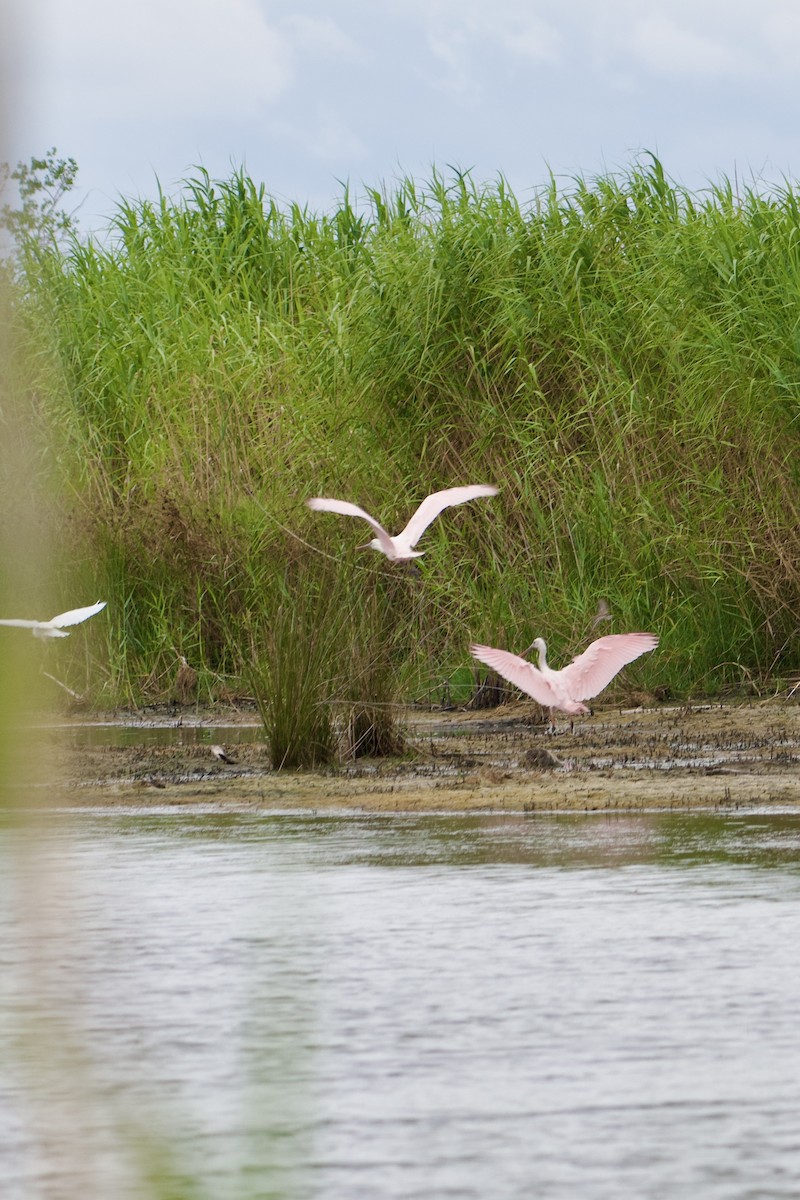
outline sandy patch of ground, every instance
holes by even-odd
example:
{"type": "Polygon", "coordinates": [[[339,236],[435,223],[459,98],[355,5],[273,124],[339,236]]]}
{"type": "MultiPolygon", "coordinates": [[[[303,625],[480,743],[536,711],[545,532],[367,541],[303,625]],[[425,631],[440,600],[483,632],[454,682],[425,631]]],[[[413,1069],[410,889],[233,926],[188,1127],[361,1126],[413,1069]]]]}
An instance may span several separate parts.
{"type": "Polygon", "coordinates": [[[664,705],[633,709],[605,707],[575,727],[552,736],[532,722],[533,709],[523,704],[482,712],[408,712],[404,721],[409,752],[400,760],[344,762],[321,771],[275,772],[270,768],[268,751],[252,714],[184,714],[180,727],[175,718],[128,718],[104,725],[69,720],[48,731],[56,777],[64,782],[48,793],[62,805],[154,806],[195,804],[276,809],[327,808],[366,810],[620,810],[800,806],[800,705],[795,698],[707,704],[664,705]],[[226,751],[236,761],[229,765],[214,758],[209,746],[224,737],[226,751]]]}

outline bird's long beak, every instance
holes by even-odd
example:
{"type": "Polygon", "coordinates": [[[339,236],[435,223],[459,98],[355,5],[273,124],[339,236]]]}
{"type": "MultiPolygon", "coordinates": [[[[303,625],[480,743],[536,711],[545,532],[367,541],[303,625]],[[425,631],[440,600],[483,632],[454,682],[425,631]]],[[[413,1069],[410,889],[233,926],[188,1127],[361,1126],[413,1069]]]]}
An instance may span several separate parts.
{"type": "Polygon", "coordinates": [[[371,543],[369,542],[357,546],[356,548],[357,550],[361,550],[369,548],[371,548],[371,543]]]}

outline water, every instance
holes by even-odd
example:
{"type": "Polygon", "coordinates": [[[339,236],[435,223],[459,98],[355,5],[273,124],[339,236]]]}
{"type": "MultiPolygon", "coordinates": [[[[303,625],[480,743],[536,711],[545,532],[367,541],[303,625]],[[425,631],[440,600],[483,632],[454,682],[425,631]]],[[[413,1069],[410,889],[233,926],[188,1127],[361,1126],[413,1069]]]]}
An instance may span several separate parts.
{"type": "Polygon", "coordinates": [[[66,815],[33,846],[14,828],[0,834],[0,1010],[6,1043],[0,1086],[0,1172],[8,1200],[60,1197],[272,1197],[359,1200],[454,1197],[613,1200],[796,1197],[800,1186],[800,955],[800,818],[792,815],[559,817],[324,816],[104,811],[66,815]]]}
{"type": "Polygon", "coordinates": [[[101,747],[123,748],[134,747],[190,746],[209,746],[215,743],[234,744],[264,744],[264,727],[259,723],[249,724],[210,724],[171,719],[154,719],[146,723],[133,724],[120,721],[72,723],[50,727],[57,741],[65,749],[76,750],[101,747]]]}

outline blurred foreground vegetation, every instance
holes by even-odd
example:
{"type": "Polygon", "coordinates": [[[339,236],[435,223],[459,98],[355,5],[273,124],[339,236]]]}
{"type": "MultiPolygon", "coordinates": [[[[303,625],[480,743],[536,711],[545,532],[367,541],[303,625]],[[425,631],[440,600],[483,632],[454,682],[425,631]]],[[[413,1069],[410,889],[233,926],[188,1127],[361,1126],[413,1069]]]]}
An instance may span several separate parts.
{"type": "MultiPolygon", "coordinates": [[[[360,206],[346,193],[330,215],[279,205],[242,172],[218,183],[199,173],[175,200],[121,200],[102,240],[83,237],[50,215],[51,229],[18,228],[15,321],[28,350],[25,400],[42,433],[41,469],[53,482],[50,528],[60,609],[107,598],[109,611],[58,646],[60,675],[99,704],[174,698],[181,657],[196,672],[191,693],[202,701],[257,694],[274,737],[291,740],[298,704],[308,707],[317,762],[331,739],[329,701],[345,707],[439,696],[445,679],[465,696],[471,679],[470,638],[522,651],[537,634],[548,637],[555,666],[582,646],[599,599],[606,597],[616,620],[598,632],[644,629],[661,635],[661,648],[628,672],[642,686],[711,693],[796,670],[800,664],[800,207],[792,186],[766,196],[723,183],[698,196],[671,185],[655,161],[633,166],[627,176],[549,185],[524,208],[502,181],[482,188],[462,175],[370,191],[360,206]],[[396,533],[427,492],[458,483],[496,483],[501,495],[443,513],[420,542],[419,576],[356,546],[371,536],[363,522],[307,511],[304,499],[325,494],[359,502],[396,533]]],[[[22,595],[19,615],[40,615],[37,597],[22,595]]]]}

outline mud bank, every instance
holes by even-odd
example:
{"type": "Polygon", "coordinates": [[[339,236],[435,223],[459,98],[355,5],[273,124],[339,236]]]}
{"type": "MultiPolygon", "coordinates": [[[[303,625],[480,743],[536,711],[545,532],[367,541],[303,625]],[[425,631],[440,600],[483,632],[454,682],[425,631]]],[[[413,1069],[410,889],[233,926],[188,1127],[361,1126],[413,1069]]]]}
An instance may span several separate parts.
{"type": "Polygon", "coordinates": [[[407,751],[402,759],[344,762],[320,771],[272,771],[256,717],[250,713],[185,713],[60,722],[46,730],[55,785],[46,790],[50,800],[64,806],[151,806],[205,804],[220,808],[402,810],[494,810],[515,811],[683,809],[800,806],[800,706],[795,698],[707,704],[666,705],[633,709],[605,707],[580,724],[551,736],[533,721],[533,710],[522,704],[475,714],[462,712],[406,713],[404,723],[407,751]],[[215,759],[210,746],[222,743],[231,763],[215,759]]]}

